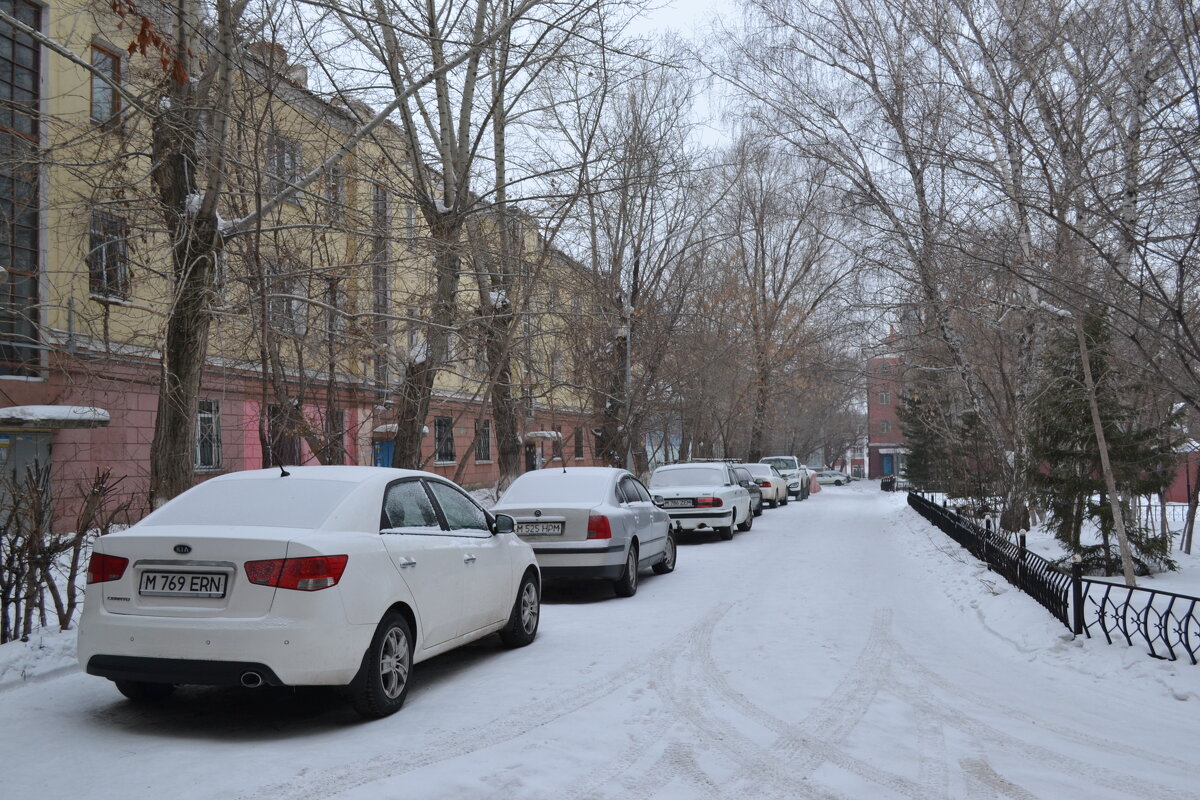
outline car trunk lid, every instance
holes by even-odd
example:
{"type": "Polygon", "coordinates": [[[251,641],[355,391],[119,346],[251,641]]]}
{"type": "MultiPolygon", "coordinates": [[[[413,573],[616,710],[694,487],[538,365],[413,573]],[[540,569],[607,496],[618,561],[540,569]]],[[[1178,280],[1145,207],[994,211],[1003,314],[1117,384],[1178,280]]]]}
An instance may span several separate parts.
{"type": "Polygon", "coordinates": [[[588,538],[588,520],[593,513],[597,513],[600,504],[593,502],[567,503],[555,502],[541,505],[496,506],[492,513],[504,513],[516,519],[516,534],[529,543],[583,541],[588,538]]]}
{"type": "Polygon", "coordinates": [[[153,616],[195,617],[258,617],[269,613],[275,592],[275,587],[256,585],[248,580],[244,565],[248,561],[282,559],[288,556],[289,544],[299,532],[291,528],[227,527],[218,530],[197,526],[160,526],[130,530],[108,535],[96,541],[95,552],[127,559],[128,563],[119,579],[89,585],[89,602],[98,595],[104,608],[111,613],[153,616]]]}

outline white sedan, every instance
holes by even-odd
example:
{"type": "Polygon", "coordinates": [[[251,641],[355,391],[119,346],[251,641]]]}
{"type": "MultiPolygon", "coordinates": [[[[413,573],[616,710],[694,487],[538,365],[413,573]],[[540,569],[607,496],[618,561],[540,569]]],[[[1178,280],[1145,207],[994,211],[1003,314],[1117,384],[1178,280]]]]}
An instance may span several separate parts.
{"type": "Polygon", "coordinates": [[[510,485],[492,511],[512,516],[516,521],[516,534],[532,545],[544,579],[571,578],[611,580],[617,596],[630,597],[637,591],[639,568],[650,567],[660,575],[675,570],[676,546],[668,514],[654,505],[647,490],[632,474],[622,469],[599,467],[572,468],[539,470],[524,473],[510,485]]]}
{"type": "Polygon", "coordinates": [[[431,473],[372,467],[330,466],[249,471],[216,477],[185,492],[131,528],[96,539],[88,571],[88,583],[78,642],[80,663],[89,674],[110,678],[129,699],[146,701],[164,698],[179,684],[227,686],[343,685],[354,708],[365,717],[382,717],[399,710],[407,693],[412,665],[497,631],[508,646],[525,646],[536,636],[540,607],[540,576],[531,548],[514,535],[512,518],[490,516],[456,485],[431,473]]]}
{"type": "Polygon", "coordinates": [[[772,508],[787,505],[789,500],[789,489],[788,482],[776,467],[765,463],[749,463],[739,465],[747,470],[758,484],[761,490],[763,499],[772,508]]]}
{"type": "Polygon", "coordinates": [[[827,485],[831,484],[837,486],[850,483],[851,478],[846,474],[839,471],[821,471],[814,474],[818,484],[827,485]]]}
{"type": "Polygon", "coordinates": [[[739,482],[730,465],[723,462],[703,462],[659,466],[651,476],[650,486],[655,504],[667,511],[677,532],[712,529],[723,539],[732,539],[734,530],[748,531],[753,523],[750,494],[739,482]]]}

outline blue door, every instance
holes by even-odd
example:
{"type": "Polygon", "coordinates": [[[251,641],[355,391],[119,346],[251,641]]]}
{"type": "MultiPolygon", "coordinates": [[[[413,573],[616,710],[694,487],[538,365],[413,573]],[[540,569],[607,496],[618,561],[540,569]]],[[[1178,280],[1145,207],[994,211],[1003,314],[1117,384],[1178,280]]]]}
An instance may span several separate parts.
{"type": "Polygon", "coordinates": [[[374,466],[385,467],[391,467],[395,444],[394,440],[387,440],[375,441],[372,443],[373,451],[373,462],[374,466]]]}
{"type": "Polygon", "coordinates": [[[882,471],[885,476],[889,476],[894,474],[894,456],[890,454],[884,454],[882,457],[882,471]]]}

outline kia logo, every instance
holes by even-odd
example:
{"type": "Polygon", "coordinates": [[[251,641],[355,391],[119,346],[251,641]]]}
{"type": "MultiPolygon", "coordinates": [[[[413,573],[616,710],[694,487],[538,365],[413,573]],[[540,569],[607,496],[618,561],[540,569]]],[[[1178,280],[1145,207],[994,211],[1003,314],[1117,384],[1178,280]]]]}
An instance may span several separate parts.
{"type": "Polygon", "coordinates": [[[179,544],[173,547],[175,553],[182,554],[186,554],[191,553],[192,549],[189,545],[185,544],[179,544]]]}
{"type": "Polygon", "coordinates": [[[534,511],[534,515],[535,517],[539,517],[542,515],[542,511],[540,509],[534,511]]]}

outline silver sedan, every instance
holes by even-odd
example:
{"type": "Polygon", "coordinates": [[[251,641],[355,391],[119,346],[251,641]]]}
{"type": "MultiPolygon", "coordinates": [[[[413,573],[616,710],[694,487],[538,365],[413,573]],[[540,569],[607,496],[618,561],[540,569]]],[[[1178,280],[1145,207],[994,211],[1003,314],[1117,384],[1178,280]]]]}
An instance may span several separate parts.
{"type": "Polygon", "coordinates": [[[611,581],[617,596],[630,597],[637,591],[639,570],[648,566],[660,575],[673,571],[677,554],[668,514],[657,507],[645,487],[627,470],[601,467],[580,467],[538,470],[523,474],[509,486],[491,511],[512,516],[516,521],[516,534],[532,546],[544,579],[597,579],[611,581]]]}

